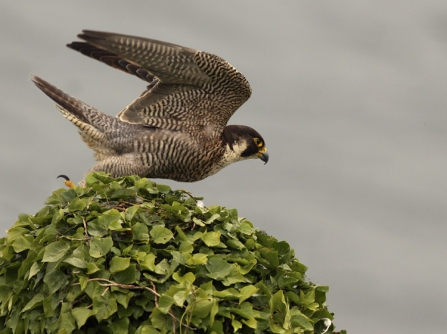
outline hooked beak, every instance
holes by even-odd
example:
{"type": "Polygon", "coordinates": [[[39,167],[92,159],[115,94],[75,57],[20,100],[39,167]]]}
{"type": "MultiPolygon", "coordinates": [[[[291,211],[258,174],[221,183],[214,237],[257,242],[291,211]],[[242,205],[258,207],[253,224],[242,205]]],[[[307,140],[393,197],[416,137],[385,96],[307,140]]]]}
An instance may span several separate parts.
{"type": "Polygon", "coordinates": [[[258,152],[258,156],[263,162],[267,163],[269,159],[269,155],[266,149],[264,148],[262,151],[258,152]]]}

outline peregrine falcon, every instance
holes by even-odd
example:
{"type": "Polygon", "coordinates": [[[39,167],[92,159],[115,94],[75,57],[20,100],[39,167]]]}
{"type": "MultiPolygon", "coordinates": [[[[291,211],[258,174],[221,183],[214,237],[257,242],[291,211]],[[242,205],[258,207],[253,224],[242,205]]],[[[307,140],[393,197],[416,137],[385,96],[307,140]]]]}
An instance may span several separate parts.
{"type": "Polygon", "coordinates": [[[86,42],[75,41],[66,46],[124,72],[134,75],[148,83],[146,90],[115,117],[107,115],[65,93],[37,76],[31,77],[36,86],[57,103],[57,107],[64,117],[76,125],[83,140],[94,151],[97,162],[88,172],[101,171],[109,173],[114,177],[130,175],[153,178],[163,178],[186,182],[195,182],[214,174],[232,163],[248,159],[258,158],[267,163],[269,158],[263,137],[251,127],[239,125],[226,125],[233,113],[251,96],[251,89],[245,77],[226,61],[216,55],[156,40],[113,33],[85,30],[77,36],[86,42]]]}

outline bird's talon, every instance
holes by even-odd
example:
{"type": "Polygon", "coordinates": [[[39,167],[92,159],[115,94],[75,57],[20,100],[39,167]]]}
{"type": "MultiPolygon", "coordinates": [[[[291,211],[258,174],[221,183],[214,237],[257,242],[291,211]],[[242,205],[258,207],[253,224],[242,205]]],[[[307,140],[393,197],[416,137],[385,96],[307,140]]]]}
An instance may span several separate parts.
{"type": "Polygon", "coordinates": [[[75,186],[73,182],[67,177],[69,176],[64,175],[60,175],[56,178],[60,178],[60,177],[65,179],[64,184],[69,188],[74,188],[75,186]]]}

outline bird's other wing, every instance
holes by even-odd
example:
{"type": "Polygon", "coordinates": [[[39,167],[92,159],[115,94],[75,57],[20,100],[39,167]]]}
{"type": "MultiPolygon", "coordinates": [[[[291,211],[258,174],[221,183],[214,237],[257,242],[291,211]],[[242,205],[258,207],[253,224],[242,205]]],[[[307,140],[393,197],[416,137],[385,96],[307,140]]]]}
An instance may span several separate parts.
{"type": "MultiPolygon", "coordinates": [[[[103,61],[113,67],[140,77],[149,78],[151,74],[156,77],[158,81],[154,82],[134,101],[117,115],[122,121],[172,129],[183,126],[197,124],[201,126],[213,125],[213,132],[221,132],[232,115],[251,95],[251,89],[245,77],[226,61],[217,56],[204,52],[156,40],[112,33],[85,30],[77,36],[84,40],[93,47],[91,52],[84,52],[89,56],[103,61]],[[95,57],[94,54],[100,55],[98,49],[104,52],[104,61],[101,56],[95,57]]],[[[79,51],[89,49],[82,47],[77,49],[74,41],[70,47],[79,51]]]]}
{"type": "Polygon", "coordinates": [[[119,70],[136,76],[145,81],[149,82],[153,87],[153,81],[157,79],[144,68],[140,66],[133,64],[121,57],[111,52],[103,50],[85,42],[74,42],[67,44],[67,48],[68,47],[81,53],[87,56],[102,62],[114,68],[119,70]]]}

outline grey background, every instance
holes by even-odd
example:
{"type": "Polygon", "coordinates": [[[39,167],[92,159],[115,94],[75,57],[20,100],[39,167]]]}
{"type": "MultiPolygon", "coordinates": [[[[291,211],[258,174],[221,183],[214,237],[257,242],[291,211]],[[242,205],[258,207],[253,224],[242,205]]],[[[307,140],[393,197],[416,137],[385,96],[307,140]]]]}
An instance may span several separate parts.
{"type": "Polygon", "coordinates": [[[264,166],[259,160],[238,163],[201,182],[190,184],[161,181],[205,197],[205,203],[238,208],[240,214],[280,240],[287,240],[295,250],[298,258],[309,267],[308,276],[315,283],[330,286],[327,303],[335,316],[336,327],[352,333],[440,333],[446,331],[447,299],[446,223],[447,177],[446,145],[447,141],[447,4],[446,0],[418,1],[149,1],[1,1],[0,6],[0,79],[1,145],[0,202],[2,235],[15,221],[19,212],[35,213],[54,189],[64,186],[57,175],[66,174],[78,182],[93,163],[92,153],[81,140],[74,126],[60,115],[51,101],[29,82],[30,73],[37,74],[65,91],[104,112],[115,115],[144,90],[145,83],[65,48],[83,28],[118,32],[154,38],[214,53],[226,59],[246,76],[252,85],[253,96],[231,119],[230,123],[250,125],[264,135],[270,154],[270,162],[264,166]]]}

